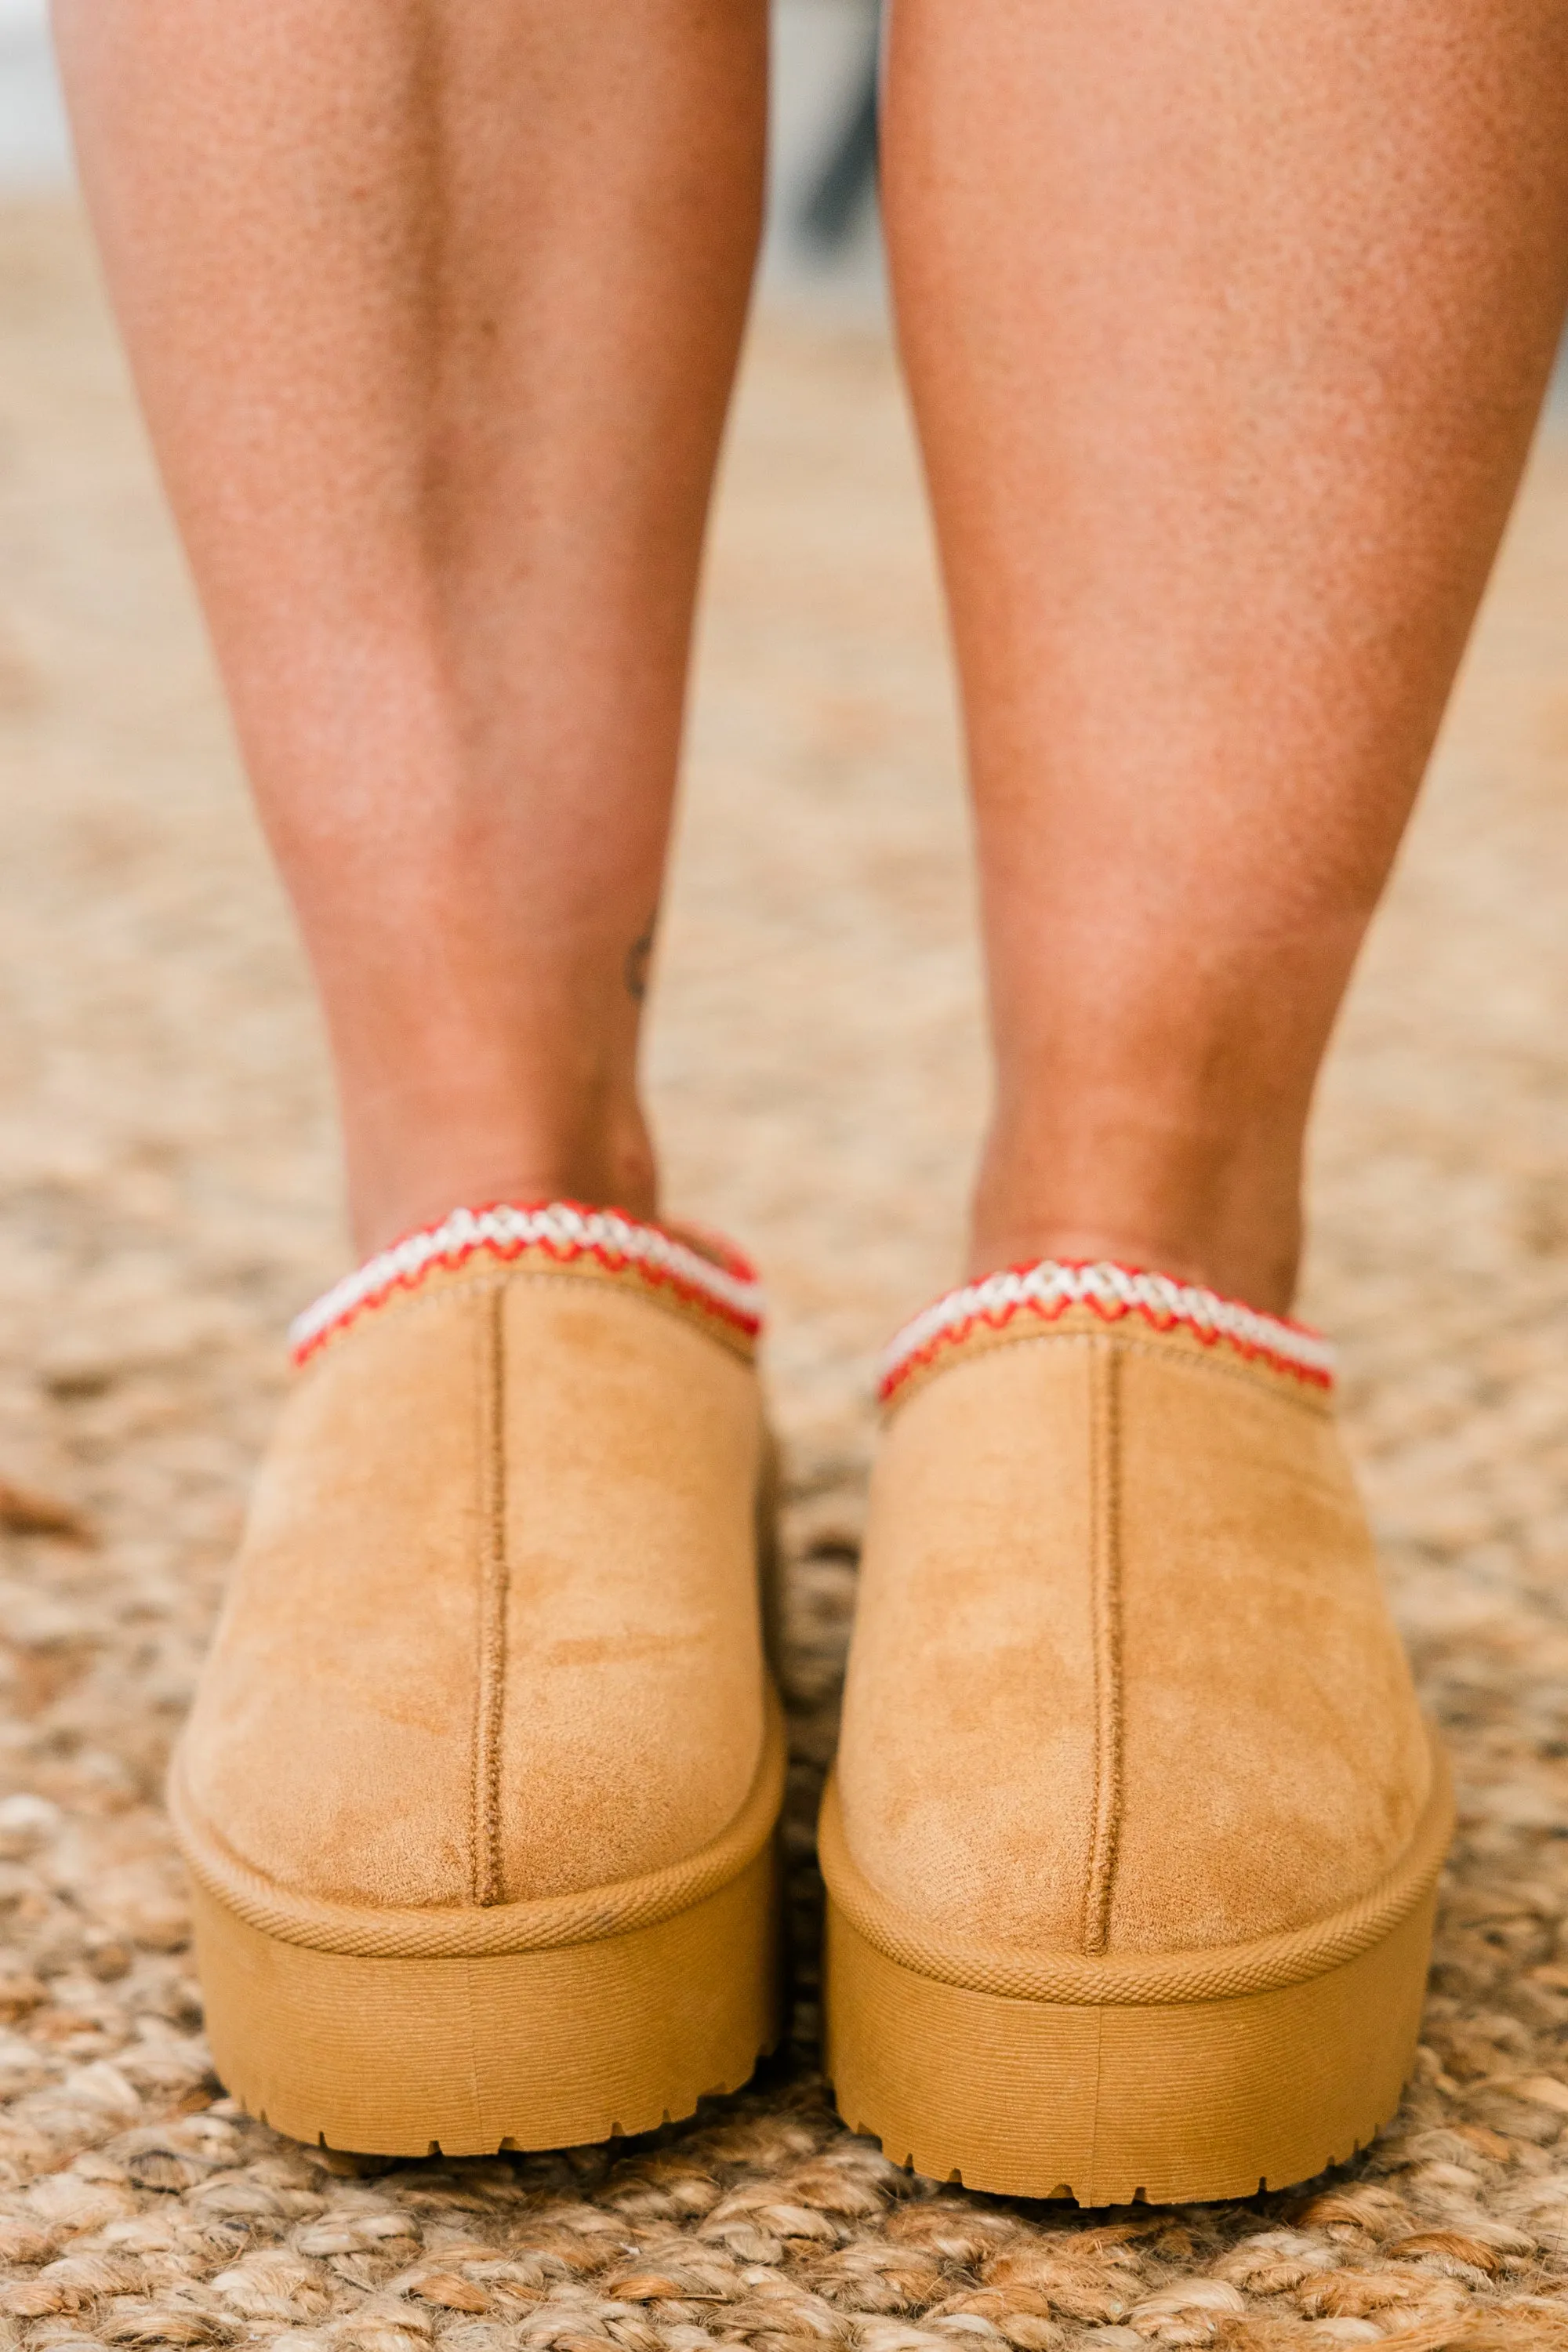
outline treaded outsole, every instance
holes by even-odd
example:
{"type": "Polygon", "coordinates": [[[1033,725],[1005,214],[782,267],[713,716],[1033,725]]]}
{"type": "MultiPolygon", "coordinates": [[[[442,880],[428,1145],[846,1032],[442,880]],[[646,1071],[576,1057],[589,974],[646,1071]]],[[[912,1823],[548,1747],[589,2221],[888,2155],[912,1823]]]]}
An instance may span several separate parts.
{"type": "Polygon", "coordinates": [[[246,2109],[292,2138],[347,2151],[392,2156],[464,2155],[585,2145],[689,2116],[703,2095],[739,2087],[778,2038],[781,1999],[779,1864],[773,1840],[734,1878],[687,1909],[645,1926],[560,1948],[476,1956],[402,1958],[317,1950],[276,1937],[238,1916],[199,1883],[193,1888],[196,1956],[206,2003],[208,2037],[219,2079],[246,2109]]]}
{"type": "Polygon", "coordinates": [[[827,1919],[826,2060],[840,2113],[851,2127],[879,2138],[888,2158],[929,2177],[996,2193],[1098,2205],[1195,2202],[1244,2196],[1300,2182],[1355,2154],[1395,2112],[1415,2053],[1436,1896],[1433,1890],[1383,1939],[1321,1975],[1255,1991],[1182,2003],[1078,2004],[1017,1999],[921,1977],[870,1945],[830,1898],[827,1919]]]}

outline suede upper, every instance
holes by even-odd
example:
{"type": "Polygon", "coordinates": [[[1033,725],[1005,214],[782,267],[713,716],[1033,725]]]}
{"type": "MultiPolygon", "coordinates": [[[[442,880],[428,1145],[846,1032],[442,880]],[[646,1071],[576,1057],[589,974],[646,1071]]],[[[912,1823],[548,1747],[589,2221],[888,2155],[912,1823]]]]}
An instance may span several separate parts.
{"type": "Polygon", "coordinates": [[[297,1377],[258,1488],[222,1618],[176,1763],[186,1807],[222,1848],[281,1888],[328,1902],[369,1906],[475,1906],[593,1890],[689,1859],[741,1812],[763,1756],[766,1696],[757,1597],[755,1507],[763,1427],[749,1355],[641,1283],[532,1260],[510,1268],[481,1255],[368,1313],[325,1345],[297,1377]]]}
{"type": "Polygon", "coordinates": [[[877,1466],[837,1771],[846,1849],[866,1880],[934,1937],[1089,1956],[1176,1953],[1246,1943],[1321,1920],[1374,1886],[1405,1853],[1431,1790],[1430,1750],[1324,1382],[1132,1317],[1114,1323],[1078,1307],[1050,1325],[1026,1319],[952,1340],[892,1411],[877,1466]]]}

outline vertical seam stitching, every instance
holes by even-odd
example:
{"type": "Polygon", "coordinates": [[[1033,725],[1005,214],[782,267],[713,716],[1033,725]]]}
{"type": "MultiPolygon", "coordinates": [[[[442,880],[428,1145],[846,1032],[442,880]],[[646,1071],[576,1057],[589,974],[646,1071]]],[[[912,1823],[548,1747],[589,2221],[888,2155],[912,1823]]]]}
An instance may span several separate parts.
{"type": "Polygon", "coordinates": [[[1089,1957],[1104,1953],[1109,1941],[1121,1800],[1121,1458],[1119,1352],[1113,1341],[1099,1338],[1092,1343],[1090,1412],[1090,1486],[1095,1730],[1093,1823],[1083,1918],[1083,1949],[1089,1957]]]}
{"type": "Polygon", "coordinates": [[[504,1872],[500,1843],[501,1738],[505,1695],[506,1623],[509,1576],[506,1543],[504,1286],[497,1286],[486,1300],[481,1350],[479,1453],[480,1456],[479,1681],[474,1762],[473,1895],[477,1905],[487,1906],[505,1900],[504,1872]]]}

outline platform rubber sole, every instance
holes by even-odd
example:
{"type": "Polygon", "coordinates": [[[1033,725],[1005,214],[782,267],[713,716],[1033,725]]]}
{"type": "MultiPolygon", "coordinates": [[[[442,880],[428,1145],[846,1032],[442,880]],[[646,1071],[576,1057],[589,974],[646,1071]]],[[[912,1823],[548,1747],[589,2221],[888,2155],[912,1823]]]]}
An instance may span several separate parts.
{"type": "Polygon", "coordinates": [[[1064,2004],[1008,1998],[925,1979],[879,1951],[829,1903],[827,1931],[827,2063],[840,2113],[852,2128],[879,2137],[887,2157],[923,2175],[998,2193],[1105,2205],[1198,2201],[1250,2195],[1308,2179],[1361,2148],[1396,2109],[1415,2056],[1436,1901],[1430,1895],[1388,1937],[1338,1968],[1304,1982],[1210,2000],[1152,2005],[1064,2004]]]}
{"type": "Polygon", "coordinates": [[[1453,1829],[1453,1797],[1447,1762],[1434,1737],[1429,1798],[1406,1850],[1383,1880],[1331,1916],[1241,1947],[1103,1956],[956,1946],[910,1917],[868,1880],[848,1851],[836,1783],[829,1780],[818,1829],[826,1890],[825,2057],[839,2112],[851,2127],[879,2138],[887,2157],[928,2177],[1001,2194],[1101,2205],[1192,2202],[1251,2195],[1303,2181],[1355,2154],[1396,2111],[1415,2055],[1429,1960],[1437,1883],[1453,1829]]]}
{"type": "Polygon", "coordinates": [[[196,1956],[216,2072],[242,2106],[289,2137],[342,2150],[394,2156],[464,2155],[585,2145],[689,2116],[704,2095],[739,2088],[778,2037],[781,1979],[777,1846],[772,1839],[735,1877],[689,1907],[648,1925],[555,1948],[455,1956],[392,1957],[317,1949],[287,1941],[241,1918],[198,1881],[193,1888],[196,1956]]]}

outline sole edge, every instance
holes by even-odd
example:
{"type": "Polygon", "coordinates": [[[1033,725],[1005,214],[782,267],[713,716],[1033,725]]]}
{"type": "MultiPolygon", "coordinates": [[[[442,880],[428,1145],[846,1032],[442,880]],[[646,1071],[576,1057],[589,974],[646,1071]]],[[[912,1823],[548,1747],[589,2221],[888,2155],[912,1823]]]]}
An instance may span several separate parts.
{"type": "Polygon", "coordinates": [[[997,1995],[920,1976],[871,1944],[829,1897],[827,1918],[826,2063],[839,2112],[851,2127],[879,2138],[887,2157],[928,2177],[1003,2195],[1073,2200],[1085,2206],[1211,2201],[1292,2185],[1354,2155],[1395,2112],[1415,2058],[1430,1954],[1435,1889],[1376,1944],[1312,1979],[1211,2000],[1164,2004],[1058,2003],[997,1995]]]}
{"type": "Polygon", "coordinates": [[[232,2096],[286,2137],[345,2151],[384,2156],[470,2155],[588,2145],[690,2115],[702,2096],[740,2087],[779,2036],[782,1993],[780,1876],[776,1838],[725,1885],[671,1917],[568,1947],[475,1956],[360,1956],[289,1943],[240,1918],[197,1881],[193,1886],[195,1950],[216,2072],[232,2096]]]}

